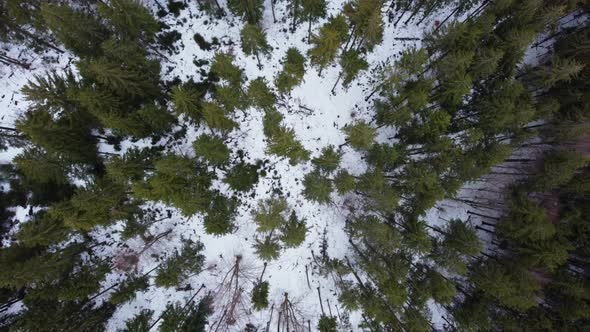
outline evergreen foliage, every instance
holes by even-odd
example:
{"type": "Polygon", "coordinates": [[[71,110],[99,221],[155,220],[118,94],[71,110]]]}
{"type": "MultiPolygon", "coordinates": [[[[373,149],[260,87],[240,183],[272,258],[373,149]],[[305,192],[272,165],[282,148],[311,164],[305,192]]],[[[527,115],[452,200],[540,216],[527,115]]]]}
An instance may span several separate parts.
{"type": "Polygon", "coordinates": [[[267,308],[269,304],[268,299],[269,287],[269,283],[266,281],[262,281],[255,284],[252,291],[252,305],[255,310],[260,311],[267,308]]]}
{"type": "Polygon", "coordinates": [[[200,273],[203,267],[205,256],[201,252],[204,248],[202,243],[189,240],[184,240],[180,252],[176,251],[161,264],[155,279],[155,284],[160,287],[173,287],[178,286],[189,277],[200,273]]]}

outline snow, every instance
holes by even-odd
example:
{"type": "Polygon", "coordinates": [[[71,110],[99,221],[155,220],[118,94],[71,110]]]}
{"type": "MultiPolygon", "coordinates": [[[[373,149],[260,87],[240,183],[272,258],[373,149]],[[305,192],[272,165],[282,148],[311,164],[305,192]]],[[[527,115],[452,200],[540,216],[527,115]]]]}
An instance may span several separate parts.
{"type": "MultiPolygon", "coordinates": [[[[289,205],[299,217],[306,219],[309,230],[305,242],[298,248],[282,250],[280,258],[269,263],[264,278],[270,282],[270,303],[278,306],[285,293],[289,293],[314,328],[320,314],[316,286],[321,288],[325,308],[327,299],[333,309],[338,305],[334,278],[322,276],[312,268],[311,250],[318,253],[325,229],[329,257],[343,258],[349,251],[347,239],[344,229],[351,197],[333,195],[333,204],[321,205],[305,200],[302,194],[302,179],[312,168],[310,161],[292,167],[286,159],[265,154],[266,145],[262,131],[263,110],[250,108],[234,113],[234,119],[240,124],[240,128],[232,132],[227,140],[234,154],[239,149],[247,151],[247,161],[269,160],[271,167],[267,177],[261,178],[254,190],[254,195],[242,195],[235,232],[221,237],[206,234],[202,225],[202,216],[184,217],[173,208],[172,217],[154,225],[149,232],[156,234],[172,229],[171,233],[157,242],[141,255],[136,271],[141,275],[152,269],[161,261],[161,257],[179,248],[181,238],[198,240],[204,243],[207,269],[187,281],[193,288],[189,291],[151,286],[147,291],[138,293],[134,300],[118,308],[108,326],[110,332],[123,327],[125,321],[143,309],[153,309],[157,318],[167,304],[176,301],[186,302],[203,283],[207,290],[215,290],[220,278],[230,267],[235,255],[241,255],[252,276],[258,278],[264,263],[257,258],[252,247],[256,233],[251,214],[258,201],[269,197],[278,189],[285,194],[289,205]],[[306,280],[306,266],[309,267],[310,288],[306,280]],[[272,178],[275,171],[279,181],[272,178]]],[[[347,124],[361,119],[372,121],[372,102],[364,99],[373,86],[376,65],[393,61],[402,50],[411,46],[420,46],[420,41],[395,41],[395,37],[420,37],[435,21],[445,17],[449,11],[443,11],[425,20],[423,24],[393,27],[384,13],[385,30],[383,42],[368,55],[369,70],[361,73],[347,90],[338,85],[333,96],[331,89],[339,74],[339,66],[333,65],[322,72],[322,76],[307,62],[304,82],[293,91],[286,101],[288,106],[277,108],[284,116],[283,124],[294,129],[298,138],[313,157],[318,156],[322,147],[329,145],[339,146],[346,141],[341,129],[347,124]],[[299,113],[299,104],[313,110],[312,114],[299,113]]],[[[244,69],[249,81],[262,76],[271,84],[282,67],[280,62],[289,47],[295,47],[304,54],[310,47],[306,42],[307,24],[300,24],[294,34],[286,32],[292,20],[283,19],[287,14],[286,2],[277,2],[275,10],[279,22],[273,23],[270,1],[266,1],[262,25],[274,50],[270,56],[263,59],[263,69],[258,69],[255,57],[244,55],[239,46],[239,33],[244,22],[230,14],[221,19],[212,19],[196,8],[196,1],[191,1],[178,18],[168,14],[164,21],[182,34],[180,51],[162,62],[163,79],[200,80],[199,68],[193,63],[194,59],[211,59],[216,51],[231,52],[236,56],[235,64],[244,69]],[[224,41],[233,41],[234,45],[223,45],[218,49],[207,51],[201,50],[192,38],[197,31],[209,42],[214,36],[224,41]]],[[[60,70],[70,66],[67,56],[62,54],[56,63],[48,64],[39,58],[32,60],[32,70],[28,71],[13,67],[0,69],[3,79],[0,83],[0,118],[3,126],[11,126],[28,105],[19,91],[27,80],[52,68],[60,70]]],[[[145,244],[139,239],[132,239],[122,243],[115,231],[122,229],[120,224],[96,230],[94,235],[120,244],[115,247],[102,247],[101,255],[112,256],[124,250],[139,252],[145,244]]],[[[356,175],[365,171],[366,165],[358,152],[344,145],[341,167],[356,175]]],[[[181,145],[170,148],[172,152],[185,155],[195,155],[190,144],[204,129],[189,125],[188,135],[181,145]]],[[[269,310],[247,314],[235,326],[236,330],[243,329],[247,321],[264,328],[269,317],[269,310]]],[[[453,205],[443,217],[466,219],[466,209],[453,205]]],[[[344,0],[329,2],[328,17],[341,11],[344,0]]],[[[20,150],[13,149],[0,153],[0,163],[9,162],[20,150]]],[[[113,271],[103,284],[103,289],[110,286],[123,276],[113,271]]],[[[135,142],[123,141],[123,151],[133,146],[144,146],[150,144],[149,140],[135,142]]],[[[352,328],[356,331],[362,317],[356,311],[350,318],[352,328]]],[[[217,180],[214,186],[227,195],[232,195],[231,189],[217,180]]],[[[391,129],[380,129],[378,140],[384,141],[391,136],[391,129]]],[[[441,326],[440,313],[435,307],[433,320],[434,326],[441,326]]],[[[436,223],[438,212],[430,211],[427,218],[430,223],[436,223]]],[[[245,282],[245,295],[249,297],[252,282],[245,282]]],[[[24,221],[28,218],[24,212],[19,210],[18,219],[24,221]]],[[[102,145],[100,151],[115,152],[112,147],[102,145]]],[[[149,203],[152,207],[169,208],[159,203],[149,203]]],[[[214,322],[221,313],[217,311],[209,320],[214,322]]],[[[147,6],[157,10],[154,3],[146,1],[147,6]]],[[[327,20],[314,23],[314,30],[327,20]]],[[[98,299],[108,299],[108,293],[98,299]]],[[[10,52],[19,52],[15,47],[10,52]]]]}

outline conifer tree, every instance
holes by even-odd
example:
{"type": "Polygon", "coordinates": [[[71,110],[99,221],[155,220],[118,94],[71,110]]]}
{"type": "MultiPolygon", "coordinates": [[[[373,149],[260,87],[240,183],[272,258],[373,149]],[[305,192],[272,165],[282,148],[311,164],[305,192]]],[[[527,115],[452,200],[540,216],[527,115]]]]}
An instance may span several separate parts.
{"type": "Polygon", "coordinates": [[[260,54],[264,55],[269,54],[271,48],[268,44],[266,37],[266,33],[258,25],[252,24],[246,24],[243,28],[240,33],[241,43],[242,49],[246,55],[250,55],[254,54],[256,56],[258,63],[258,68],[261,69],[262,65],[260,61],[260,54]]]}
{"type": "Polygon", "coordinates": [[[320,28],[319,35],[313,35],[311,39],[313,46],[309,51],[310,61],[311,63],[319,68],[319,74],[321,75],[322,70],[332,63],[335,58],[339,48],[346,38],[348,29],[344,16],[340,15],[330,19],[330,21],[320,28]]]}
{"type": "Polygon", "coordinates": [[[265,240],[256,239],[254,246],[255,252],[261,260],[267,261],[276,260],[280,255],[280,251],[281,247],[277,239],[270,234],[263,239],[265,240]]]}
{"type": "Polygon", "coordinates": [[[204,226],[207,234],[222,235],[230,233],[234,230],[234,220],[237,212],[238,202],[235,198],[227,198],[220,194],[216,194],[212,200],[206,216],[204,218],[204,226]]]}
{"type": "Polygon", "coordinates": [[[289,48],[285,57],[282,61],[283,67],[282,71],[278,75],[275,81],[275,84],[280,93],[285,94],[289,93],[294,87],[299,85],[303,79],[305,72],[305,59],[301,53],[295,48],[289,48]]]}
{"type": "Polygon", "coordinates": [[[193,159],[174,155],[166,155],[157,159],[154,163],[154,173],[146,179],[133,183],[133,191],[135,196],[139,198],[162,201],[172,205],[180,209],[184,215],[190,216],[198,212],[206,212],[213,194],[209,189],[214,175],[208,171],[205,166],[193,159]]]}
{"type": "Polygon", "coordinates": [[[178,286],[189,277],[196,274],[199,274],[202,270],[205,256],[200,253],[204,248],[202,243],[189,240],[183,240],[183,245],[180,252],[176,251],[169,257],[165,260],[157,271],[155,282],[157,286],[170,287],[178,286]]]}
{"type": "Polygon", "coordinates": [[[356,183],[354,176],[353,176],[346,171],[344,170],[340,170],[336,175],[334,179],[334,182],[337,192],[342,195],[347,193],[355,189],[356,183]]]}
{"type": "Polygon", "coordinates": [[[264,7],[263,1],[259,0],[228,0],[228,6],[230,10],[234,15],[242,17],[246,19],[249,24],[256,24],[262,19],[262,15],[264,7]]]}
{"type": "Polygon", "coordinates": [[[202,102],[202,111],[203,119],[211,129],[216,129],[223,133],[228,132],[238,127],[238,124],[234,121],[226,116],[224,109],[217,105],[213,103],[207,102],[202,102]]]}
{"type": "Polygon", "coordinates": [[[193,147],[197,156],[204,158],[208,163],[214,166],[221,166],[226,165],[229,161],[230,154],[230,150],[225,144],[221,138],[204,134],[198,137],[193,143],[193,147]]]}
{"type": "Polygon", "coordinates": [[[130,202],[125,192],[125,188],[119,184],[113,183],[107,180],[100,180],[86,188],[79,188],[69,201],[61,202],[51,207],[49,211],[52,217],[62,218],[65,225],[74,229],[89,231],[94,227],[107,225],[117,220],[124,219],[128,217],[136,208],[134,202],[130,202]]]}
{"type": "Polygon", "coordinates": [[[340,64],[344,75],[343,82],[343,87],[349,87],[350,83],[356,78],[360,71],[368,69],[368,64],[366,60],[360,57],[359,51],[354,50],[349,50],[342,53],[340,60],[340,64]]]}
{"type": "Polygon", "coordinates": [[[66,48],[81,57],[94,56],[101,53],[100,48],[100,43],[109,38],[109,32],[105,26],[101,24],[99,18],[95,15],[78,10],[66,5],[55,5],[48,3],[41,4],[41,13],[46,26],[51,30],[58,40],[62,42],[66,48]]]}
{"type": "Polygon", "coordinates": [[[200,102],[202,95],[200,91],[188,84],[181,84],[183,85],[178,85],[172,88],[172,101],[174,104],[174,110],[178,116],[179,115],[183,114],[197,123],[203,118],[200,102]]]}
{"type": "Polygon", "coordinates": [[[291,165],[295,165],[302,161],[309,160],[309,151],[305,150],[305,149],[300,142],[296,140],[295,133],[293,129],[282,126],[279,125],[276,131],[274,131],[269,139],[267,150],[269,153],[287,157],[291,165]]]}
{"type": "Polygon", "coordinates": [[[303,243],[308,229],[306,225],[305,219],[299,219],[293,210],[292,211],[287,222],[280,226],[281,236],[280,234],[279,238],[286,248],[293,248],[297,247],[303,243]]]}
{"type": "Polygon", "coordinates": [[[352,125],[348,124],[341,130],[347,135],[347,141],[351,147],[357,150],[367,150],[371,145],[373,141],[376,134],[376,129],[372,127],[363,120],[361,120],[352,125]]]}
{"type": "Polygon", "coordinates": [[[251,81],[247,91],[247,95],[250,101],[250,104],[263,110],[271,110],[274,108],[276,101],[276,97],[269,87],[267,82],[264,78],[260,77],[256,79],[251,81]]]}
{"type": "Polygon", "coordinates": [[[308,22],[308,36],[307,40],[309,44],[311,41],[311,29],[312,23],[316,22],[321,18],[325,17],[326,13],[326,9],[327,5],[325,0],[301,0],[301,6],[300,17],[308,22]]]}
{"type": "Polygon", "coordinates": [[[153,310],[146,309],[142,309],[139,313],[132,318],[125,321],[125,327],[122,331],[129,332],[140,332],[149,331],[149,327],[150,327],[153,314],[153,310]]]}
{"type": "Polygon", "coordinates": [[[26,149],[12,160],[18,170],[24,174],[28,178],[43,183],[50,183],[65,184],[70,183],[67,176],[68,166],[59,157],[50,154],[37,147],[31,147],[26,149]]]}
{"type": "Polygon", "coordinates": [[[116,31],[121,39],[131,42],[139,40],[145,45],[153,41],[156,34],[160,29],[158,22],[140,2],[133,0],[114,0],[107,5],[99,2],[97,7],[100,15],[107,20],[112,27],[112,30],[116,31]]]}
{"type": "Polygon", "coordinates": [[[340,163],[341,156],[342,156],[341,152],[336,151],[333,145],[329,145],[322,149],[322,154],[318,157],[312,159],[312,163],[320,170],[326,173],[331,173],[335,171],[338,167],[340,163]]]}
{"type": "Polygon", "coordinates": [[[304,189],[303,193],[306,199],[317,202],[321,204],[325,204],[331,202],[332,185],[332,181],[318,171],[314,171],[305,175],[303,181],[304,189]]]}
{"type": "Polygon", "coordinates": [[[235,165],[227,171],[224,180],[232,189],[243,192],[247,192],[251,190],[256,184],[258,182],[259,176],[258,172],[259,166],[258,164],[250,164],[243,161],[235,165]]]}
{"type": "Polygon", "coordinates": [[[273,197],[266,200],[259,202],[257,210],[253,212],[254,221],[257,225],[257,232],[271,232],[286,223],[283,213],[289,208],[285,199],[277,197],[273,197]]]}
{"type": "Polygon", "coordinates": [[[227,81],[232,85],[240,87],[244,80],[241,69],[233,64],[234,56],[229,54],[220,53],[216,53],[214,57],[213,61],[211,65],[211,71],[217,75],[218,77],[227,81]]]}
{"type": "Polygon", "coordinates": [[[266,281],[262,281],[255,284],[252,291],[252,305],[255,310],[260,311],[267,308],[269,304],[268,299],[269,287],[269,283],[266,281]]]}

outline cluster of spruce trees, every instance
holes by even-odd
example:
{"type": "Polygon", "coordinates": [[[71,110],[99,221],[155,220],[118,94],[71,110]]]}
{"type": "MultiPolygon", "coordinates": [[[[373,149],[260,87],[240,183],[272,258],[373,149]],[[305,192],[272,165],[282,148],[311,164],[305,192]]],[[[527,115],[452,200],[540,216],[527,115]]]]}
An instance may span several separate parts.
{"type": "MultiPolygon", "coordinates": [[[[147,203],[156,200],[179,210],[186,217],[202,214],[205,233],[217,235],[231,234],[241,198],[251,195],[257,181],[272,171],[267,161],[247,161],[247,151],[232,151],[226,142],[230,133],[240,127],[235,115],[252,107],[264,111],[263,127],[268,153],[285,158],[293,165],[309,161],[314,169],[303,178],[305,199],[330,205],[333,193],[353,197],[356,207],[346,224],[352,254],[342,259],[329,258],[324,247],[314,261],[322,273],[336,278],[342,309],[362,311],[362,328],[371,331],[426,331],[434,329],[430,309],[433,302],[442,310],[447,330],[576,330],[589,326],[588,241],[588,158],[583,152],[588,124],[588,45],[587,4],[535,0],[457,1],[443,0],[351,0],[338,15],[328,17],[324,0],[295,0],[289,3],[289,30],[307,29],[308,54],[291,47],[283,56],[281,70],[273,81],[246,76],[231,54],[216,52],[201,80],[163,81],[160,76],[162,59],[180,37],[135,0],[77,1],[6,0],[0,4],[0,41],[40,53],[72,55],[72,69],[37,76],[21,89],[30,106],[17,120],[14,128],[0,126],[0,149],[22,148],[12,163],[1,167],[0,235],[6,239],[0,253],[0,327],[16,331],[102,331],[117,308],[154,286],[191,290],[187,280],[203,271],[202,243],[186,239],[147,273],[136,272],[143,253],[174,230],[155,228],[173,213],[147,203]],[[369,167],[365,173],[356,177],[341,167],[342,147],[328,146],[314,159],[297,139],[294,130],[283,124],[279,106],[288,103],[290,91],[301,83],[309,65],[321,72],[338,61],[341,73],[336,83],[348,87],[368,65],[366,55],[382,42],[386,15],[392,24],[419,24],[441,8],[450,8],[449,16],[424,38],[424,47],[406,50],[395,63],[381,68],[379,79],[367,98],[374,101],[375,117],[371,122],[359,121],[343,127],[347,145],[362,154],[369,167]],[[489,173],[520,178],[493,203],[455,197],[460,187],[489,173]],[[470,205],[481,224],[453,218],[436,227],[424,221],[424,214],[444,198],[470,205]],[[522,66],[524,54],[535,38],[548,30],[548,52],[536,66],[522,66]],[[174,146],[185,139],[188,124],[208,129],[192,143],[194,157],[174,154],[174,146]],[[143,240],[143,250],[105,253],[134,237],[143,240]],[[541,148],[543,153],[517,159],[508,158],[517,147],[541,148]],[[554,30],[557,22],[573,11],[578,23],[571,28],[554,30]],[[220,172],[233,195],[228,196],[210,187],[220,172]],[[29,207],[28,222],[15,226],[15,207],[29,207]],[[505,160],[519,169],[501,174],[491,168],[505,160]],[[99,229],[117,224],[123,226],[117,235],[104,237],[99,229]],[[122,142],[152,142],[149,148],[122,149],[122,142]],[[388,143],[374,143],[378,130],[392,132],[388,143]],[[122,277],[104,289],[105,281],[115,271],[122,277]],[[451,21],[453,16],[471,12],[463,21],[451,21]],[[492,234],[486,249],[481,234],[492,234]],[[312,26],[319,21],[325,22],[314,33],[312,26]]],[[[258,229],[254,249],[263,261],[277,260],[282,249],[301,246],[309,229],[279,192],[256,206],[251,216],[258,229]]],[[[126,331],[148,331],[157,325],[161,331],[203,331],[214,309],[215,293],[208,291],[197,300],[201,287],[185,303],[170,303],[159,316],[147,308],[126,322],[126,331]]],[[[244,54],[261,59],[272,52],[261,25],[264,3],[259,0],[229,0],[228,11],[245,22],[239,37],[244,54]]],[[[236,290],[215,327],[234,328],[228,309],[243,298],[239,256],[228,273],[230,287],[236,290]]],[[[299,318],[287,293],[280,303],[279,329],[305,331],[312,326],[299,318]]],[[[252,310],[268,309],[269,282],[263,280],[263,271],[251,292],[252,310]]],[[[326,332],[344,328],[345,313],[324,312],[319,288],[322,314],[316,328],[326,332]]],[[[220,20],[227,13],[218,1],[200,0],[200,8],[220,20]]],[[[181,1],[156,2],[161,17],[186,7],[181,1]]],[[[26,61],[0,53],[0,62],[26,70],[30,66],[26,61]]],[[[276,22],[275,1],[269,1],[276,22]]]]}
{"type": "Polygon", "coordinates": [[[584,47],[587,36],[587,6],[578,8],[573,17],[584,17],[574,27],[551,32],[546,40],[556,40],[536,66],[521,66],[525,53],[535,38],[568,15],[578,5],[538,1],[506,1],[486,2],[464,21],[454,22],[437,29],[424,39],[424,48],[407,50],[392,68],[384,68],[381,78],[370,96],[377,93],[374,124],[360,121],[345,128],[349,145],[363,153],[370,168],[365,174],[355,177],[341,171],[333,177],[321,166],[334,160],[337,168],[338,152],[325,150],[319,168],[306,176],[306,198],[328,203],[334,185],[339,193],[351,192],[362,201],[358,212],[349,218],[347,229],[354,255],[343,260],[326,259],[321,263],[326,272],[336,273],[340,279],[340,302],[350,310],[362,309],[365,328],[374,331],[388,330],[427,331],[435,328],[431,320],[431,300],[442,311],[446,329],[483,331],[530,330],[578,330],[588,326],[588,280],[587,175],[589,160],[585,150],[588,102],[586,81],[588,54],[584,47]],[[476,181],[488,173],[510,177],[527,176],[503,192],[500,201],[493,203],[455,197],[458,189],[466,183],[476,181]],[[483,219],[481,227],[471,220],[443,220],[443,226],[434,226],[423,220],[425,213],[434,207],[442,212],[441,199],[453,200],[470,205],[472,217],[483,219]],[[531,152],[529,159],[509,159],[513,150],[522,146],[542,146],[544,152],[540,157],[531,152]],[[528,171],[496,172],[491,167],[504,161],[529,164],[528,171]],[[373,143],[378,128],[395,128],[391,143],[373,143]],[[485,249],[476,229],[493,234],[491,248],[485,249]]]}

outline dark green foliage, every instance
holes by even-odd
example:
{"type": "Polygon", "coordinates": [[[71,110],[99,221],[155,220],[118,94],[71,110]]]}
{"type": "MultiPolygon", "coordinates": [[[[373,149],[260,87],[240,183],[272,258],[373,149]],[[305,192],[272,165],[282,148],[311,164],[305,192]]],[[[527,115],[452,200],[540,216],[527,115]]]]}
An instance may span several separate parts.
{"type": "Polygon", "coordinates": [[[242,17],[246,19],[249,24],[255,24],[259,22],[262,18],[263,11],[264,7],[264,2],[260,0],[231,0],[227,2],[230,10],[234,15],[242,17]]]}
{"type": "Polygon", "coordinates": [[[332,181],[318,171],[314,171],[305,175],[303,181],[304,189],[303,193],[306,198],[313,201],[323,204],[329,203],[331,200],[330,196],[333,189],[332,186],[332,181]]]}
{"type": "Polygon", "coordinates": [[[351,175],[346,171],[344,170],[340,170],[336,175],[334,179],[334,183],[337,191],[340,194],[345,194],[355,189],[356,183],[355,177],[351,175]]]}
{"type": "Polygon", "coordinates": [[[159,332],[176,332],[180,331],[185,332],[206,332],[205,326],[208,324],[207,318],[213,313],[213,298],[209,296],[204,296],[196,306],[192,301],[183,306],[179,302],[168,304],[162,316],[162,322],[159,327],[159,332]]]}
{"type": "Polygon", "coordinates": [[[144,291],[148,289],[149,285],[149,279],[146,275],[141,277],[131,277],[123,282],[119,285],[115,292],[112,293],[108,301],[116,305],[125,303],[135,298],[136,293],[140,291],[144,291]]]}
{"type": "Polygon", "coordinates": [[[251,24],[246,24],[243,28],[240,33],[241,43],[242,49],[246,55],[255,55],[258,60],[258,65],[260,69],[262,66],[259,58],[261,54],[265,55],[269,53],[272,48],[271,48],[266,39],[266,34],[259,25],[251,24]]]}
{"type": "Polygon", "coordinates": [[[318,331],[323,332],[336,332],[337,330],[337,324],[336,317],[321,315],[319,320],[318,323],[318,331]]]}
{"type": "Polygon", "coordinates": [[[305,237],[308,230],[306,224],[305,219],[299,219],[293,210],[287,222],[280,227],[281,234],[279,237],[282,242],[286,248],[294,248],[299,246],[305,241],[305,237]]]}
{"type": "Polygon", "coordinates": [[[358,76],[359,72],[368,69],[368,64],[366,60],[362,58],[358,51],[354,50],[349,50],[342,53],[340,63],[343,73],[343,87],[349,87],[350,83],[358,76]]]}
{"type": "Polygon", "coordinates": [[[183,114],[188,117],[192,120],[198,123],[202,118],[202,113],[201,108],[200,101],[204,93],[195,87],[189,84],[184,84],[182,85],[178,85],[173,88],[172,91],[171,97],[174,104],[174,109],[177,115],[183,114]]]}
{"type": "Polygon", "coordinates": [[[193,147],[197,156],[204,158],[209,164],[216,166],[221,166],[227,164],[229,161],[230,154],[230,150],[225,144],[221,138],[214,136],[203,134],[196,139],[193,143],[193,147]]]}
{"type": "Polygon", "coordinates": [[[171,287],[178,286],[191,276],[201,273],[205,257],[201,252],[204,248],[202,242],[194,242],[190,240],[184,240],[182,248],[180,252],[176,251],[162,263],[160,267],[157,271],[157,275],[155,279],[155,284],[160,287],[171,287]]]}
{"type": "Polygon", "coordinates": [[[277,197],[273,197],[259,203],[257,211],[254,211],[253,214],[254,222],[258,225],[257,232],[271,232],[276,229],[282,225],[286,222],[285,218],[282,216],[288,207],[286,200],[282,198],[277,197]]]}
{"type": "Polygon", "coordinates": [[[233,222],[237,211],[236,211],[239,202],[233,198],[226,198],[224,195],[216,194],[212,200],[207,214],[204,218],[204,225],[206,233],[217,235],[224,235],[232,232],[234,228],[234,224],[233,222]]]}
{"type": "Polygon", "coordinates": [[[371,145],[376,134],[376,129],[372,127],[364,121],[361,120],[352,125],[350,124],[346,125],[342,130],[347,136],[347,141],[354,149],[359,150],[367,150],[371,145]]]}
{"type": "Polygon", "coordinates": [[[280,93],[289,93],[294,87],[299,85],[303,79],[305,72],[305,57],[295,48],[289,48],[283,61],[283,69],[278,75],[275,81],[275,84],[280,93]]]}
{"type": "Polygon", "coordinates": [[[66,201],[56,204],[49,210],[50,216],[62,219],[65,225],[76,230],[90,230],[94,227],[107,225],[115,221],[129,217],[130,213],[134,212],[136,208],[135,203],[130,201],[125,192],[125,188],[121,185],[104,180],[95,183],[86,188],[78,189],[69,201],[66,201]]]}
{"type": "Polygon", "coordinates": [[[266,280],[255,284],[252,291],[252,304],[254,309],[258,311],[268,308],[269,301],[268,303],[269,284],[266,280]]]}
{"type": "Polygon", "coordinates": [[[232,55],[221,53],[216,53],[211,66],[211,71],[217,75],[218,77],[227,81],[233,85],[240,86],[244,79],[242,74],[242,70],[233,64],[234,57],[232,55]]]}
{"type": "Polygon", "coordinates": [[[150,327],[153,314],[153,310],[146,309],[142,309],[139,313],[129,320],[125,321],[125,327],[122,331],[129,332],[145,332],[149,331],[149,327],[150,327]]]}
{"type": "Polygon", "coordinates": [[[258,170],[259,166],[256,164],[250,164],[242,161],[226,171],[226,176],[223,181],[228,184],[232,189],[243,192],[248,192],[255,186],[258,181],[259,177],[258,170]]]}
{"type": "Polygon", "coordinates": [[[34,248],[40,246],[46,246],[66,240],[72,231],[64,225],[61,219],[54,218],[49,214],[43,211],[34,215],[33,219],[23,224],[16,235],[16,239],[23,245],[27,247],[34,248]]]}
{"type": "Polygon", "coordinates": [[[322,153],[319,157],[312,159],[312,163],[320,170],[327,173],[331,173],[337,169],[340,163],[342,153],[335,150],[334,146],[330,145],[323,148],[322,153]]]}
{"type": "Polygon", "coordinates": [[[231,119],[227,117],[225,110],[219,106],[213,103],[207,102],[202,102],[202,111],[203,119],[211,129],[216,129],[223,133],[228,132],[238,127],[237,123],[231,119]]]}
{"type": "Polygon", "coordinates": [[[347,36],[348,28],[345,18],[341,15],[329,19],[331,20],[320,28],[319,35],[312,35],[311,42],[312,40],[313,48],[309,50],[310,62],[314,65],[318,66],[320,73],[325,68],[332,63],[340,46],[345,40],[347,36]]]}
{"type": "Polygon", "coordinates": [[[254,246],[255,252],[261,260],[267,261],[276,260],[280,255],[280,250],[281,248],[278,240],[269,235],[264,238],[264,240],[262,241],[256,238],[254,246]]]}
{"type": "Polygon", "coordinates": [[[174,155],[167,155],[157,159],[154,163],[154,171],[152,175],[146,179],[133,184],[133,191],[136,197],[152,200],[159,200],[172,205],[180,209],[182,213],[188,216],[192,215],[198,212],[204,212],[208,209],[212,194],[209,188],[213,179],[214,175],[208,171],[205,166],[193,159],[174,155]]]}
{"type": "Polygon", "coordinates": [[[273,154],[286,157],[289,159],[289,163],[293,166],[301,162],[309,159],[309,153],[296,138],[294,130],[275,123],[272,125],[277,127],[274,130],[274,127],[270,137],[268,137],[269,140],[267,148],[267,152],[273,154]]]}
{"type": "Polygon", "coordinates": [[[264,78],[260,77],[256,79],[251,81],[248,87],[247,94],[251,104],[256,107],[260,108],[264,110],[273,110],[276,102],[276,97],[270,89],[269,90],[268,84],[264,78]]]}

